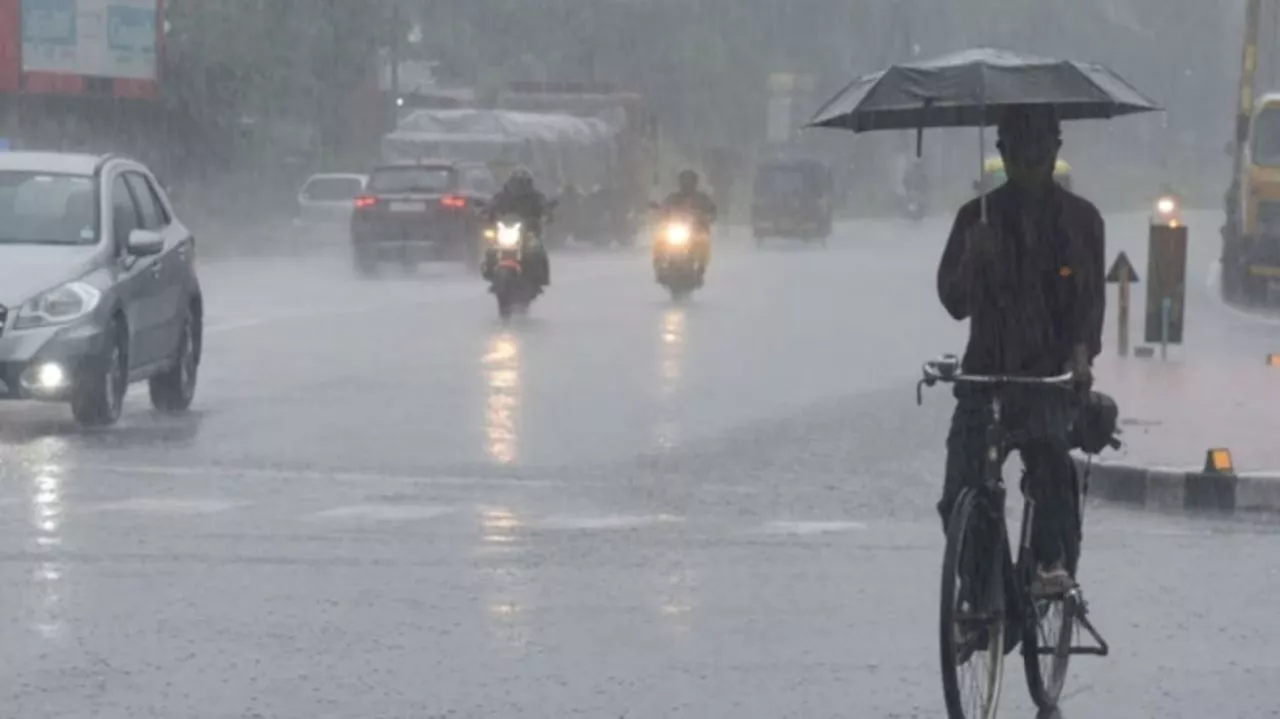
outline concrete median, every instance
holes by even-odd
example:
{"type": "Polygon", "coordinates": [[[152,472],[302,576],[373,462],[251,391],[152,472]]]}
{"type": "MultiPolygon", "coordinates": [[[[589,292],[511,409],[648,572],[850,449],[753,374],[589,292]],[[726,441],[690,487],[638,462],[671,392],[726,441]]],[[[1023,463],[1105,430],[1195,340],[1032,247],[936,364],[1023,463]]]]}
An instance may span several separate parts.
{"type": "Polygon", "coordinates": [[[1178,512],[1185,511],[1223,513],[1280,513],[1280,472],[1266,472],[1230,474],[1158,467],[1148,467],[1117,462],[1090,462],[1078,456],[1075,460],[1079,472],[1088,471],[1088,491],[1090,497],[1155,511],[1178,512]]]}
{"type": "Polygon", "coordinates": [[[1280,424],[1280,372],[1258,359],[1218,356],[1163,362],[1156,360],[1100,358],[1097,369],[1099,388],[1117,398],[1124,449],[1089,462],[1084,456],[1076,457],[1078,469],[1090,468],[1089,489],[1090,497],[1161,511],[1200,511],[1234,513],[1280,512],[1280,444],[1273,439],[1280,424]],[[1224,466],[1211,470],[1210,453],[1219,452],[1224,466]]]}

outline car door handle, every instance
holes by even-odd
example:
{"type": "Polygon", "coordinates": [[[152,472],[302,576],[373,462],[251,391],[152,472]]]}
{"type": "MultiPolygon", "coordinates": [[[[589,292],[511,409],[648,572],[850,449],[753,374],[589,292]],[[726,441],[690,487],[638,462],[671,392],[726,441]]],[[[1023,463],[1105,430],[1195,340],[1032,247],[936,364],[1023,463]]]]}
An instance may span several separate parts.
{"type": "Polygon", "coordinates": [[[152,265],[151,269],[151,273],[153,277],[160,278],[163,267],[162,263],[157,261],[152,265]]]}

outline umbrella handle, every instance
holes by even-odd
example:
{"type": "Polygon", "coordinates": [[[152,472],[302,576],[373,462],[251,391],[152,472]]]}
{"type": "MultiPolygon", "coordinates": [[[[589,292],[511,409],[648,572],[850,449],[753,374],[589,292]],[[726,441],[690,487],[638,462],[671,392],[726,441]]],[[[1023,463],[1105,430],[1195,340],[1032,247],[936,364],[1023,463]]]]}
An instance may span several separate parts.
{"type": "MultiPolygon", "coordinates": [[[[988,215],[987,200],[988,189],[984,186],[980,188],[980,219],[982,224],[987,224],[988,215]]],[[[984,159],[985,147],[985,126],[979,125],[979,177],[982,178],[982,163],[984,159]]]]}
{"type": "MultiPolygon", "coordinates": [[[[979,163],[979,178],[983,178],[983,167],[985,159],[985,150],[986,146],[985,139],[986,118],[985,91],[985,75],[980,100],[980,112],[978,129],[979,151],[978,155],[979,163]]],[[[985,186],[981,191],[980,198],[980,219],[982,224],[986,226],[988,218],[987,191],[985,186]]]]}

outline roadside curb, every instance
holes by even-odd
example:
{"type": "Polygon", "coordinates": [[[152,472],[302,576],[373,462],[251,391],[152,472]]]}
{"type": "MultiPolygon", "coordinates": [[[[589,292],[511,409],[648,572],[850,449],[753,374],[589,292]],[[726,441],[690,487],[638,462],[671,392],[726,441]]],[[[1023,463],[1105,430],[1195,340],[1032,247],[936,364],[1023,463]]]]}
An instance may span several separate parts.
{"type": "Polygon", "coordinates": [[[1152,511],[1181,512],[1189,511],[1233,514],[1238,513],[1280,513],[1280,473],[1266,472],[1239,474],[1208,473],[1201,470],[1142,466],[1129,464],[1093,461],[1090,465],[1086,459],[1076,456],[1073,460],[1079,473],[1089,470],[1088,489],[1089,496],[1112,502],[1141,508],[1152,511]]]}

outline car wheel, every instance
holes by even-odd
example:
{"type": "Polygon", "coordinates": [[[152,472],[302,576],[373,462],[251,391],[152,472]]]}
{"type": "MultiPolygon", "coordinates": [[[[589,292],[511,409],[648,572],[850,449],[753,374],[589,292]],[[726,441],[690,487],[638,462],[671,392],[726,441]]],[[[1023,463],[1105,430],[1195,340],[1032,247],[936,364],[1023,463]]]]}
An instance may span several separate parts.
{"type": "Polygon", "coordinates": [[[149,382],[150,397],[153,407],[161,412],[178,413],[188,410],[193,400],[197,383],[202,346],[202,330],[198,314],[188,311],[184,319],[178,347],[172,367],[164,372],[151,378],[149,382]]]}
{"type": "Polygon", "coordinates": [[[123,321],[116,319],[111,324],[108,334],[110,338],[108,346],[101,355],[87,360],[78,377],[72,399],[72,408],[75,419],[85,426],[108,426],[117,422],[121,414],[128,381],[127,331],[123,321]]]}

